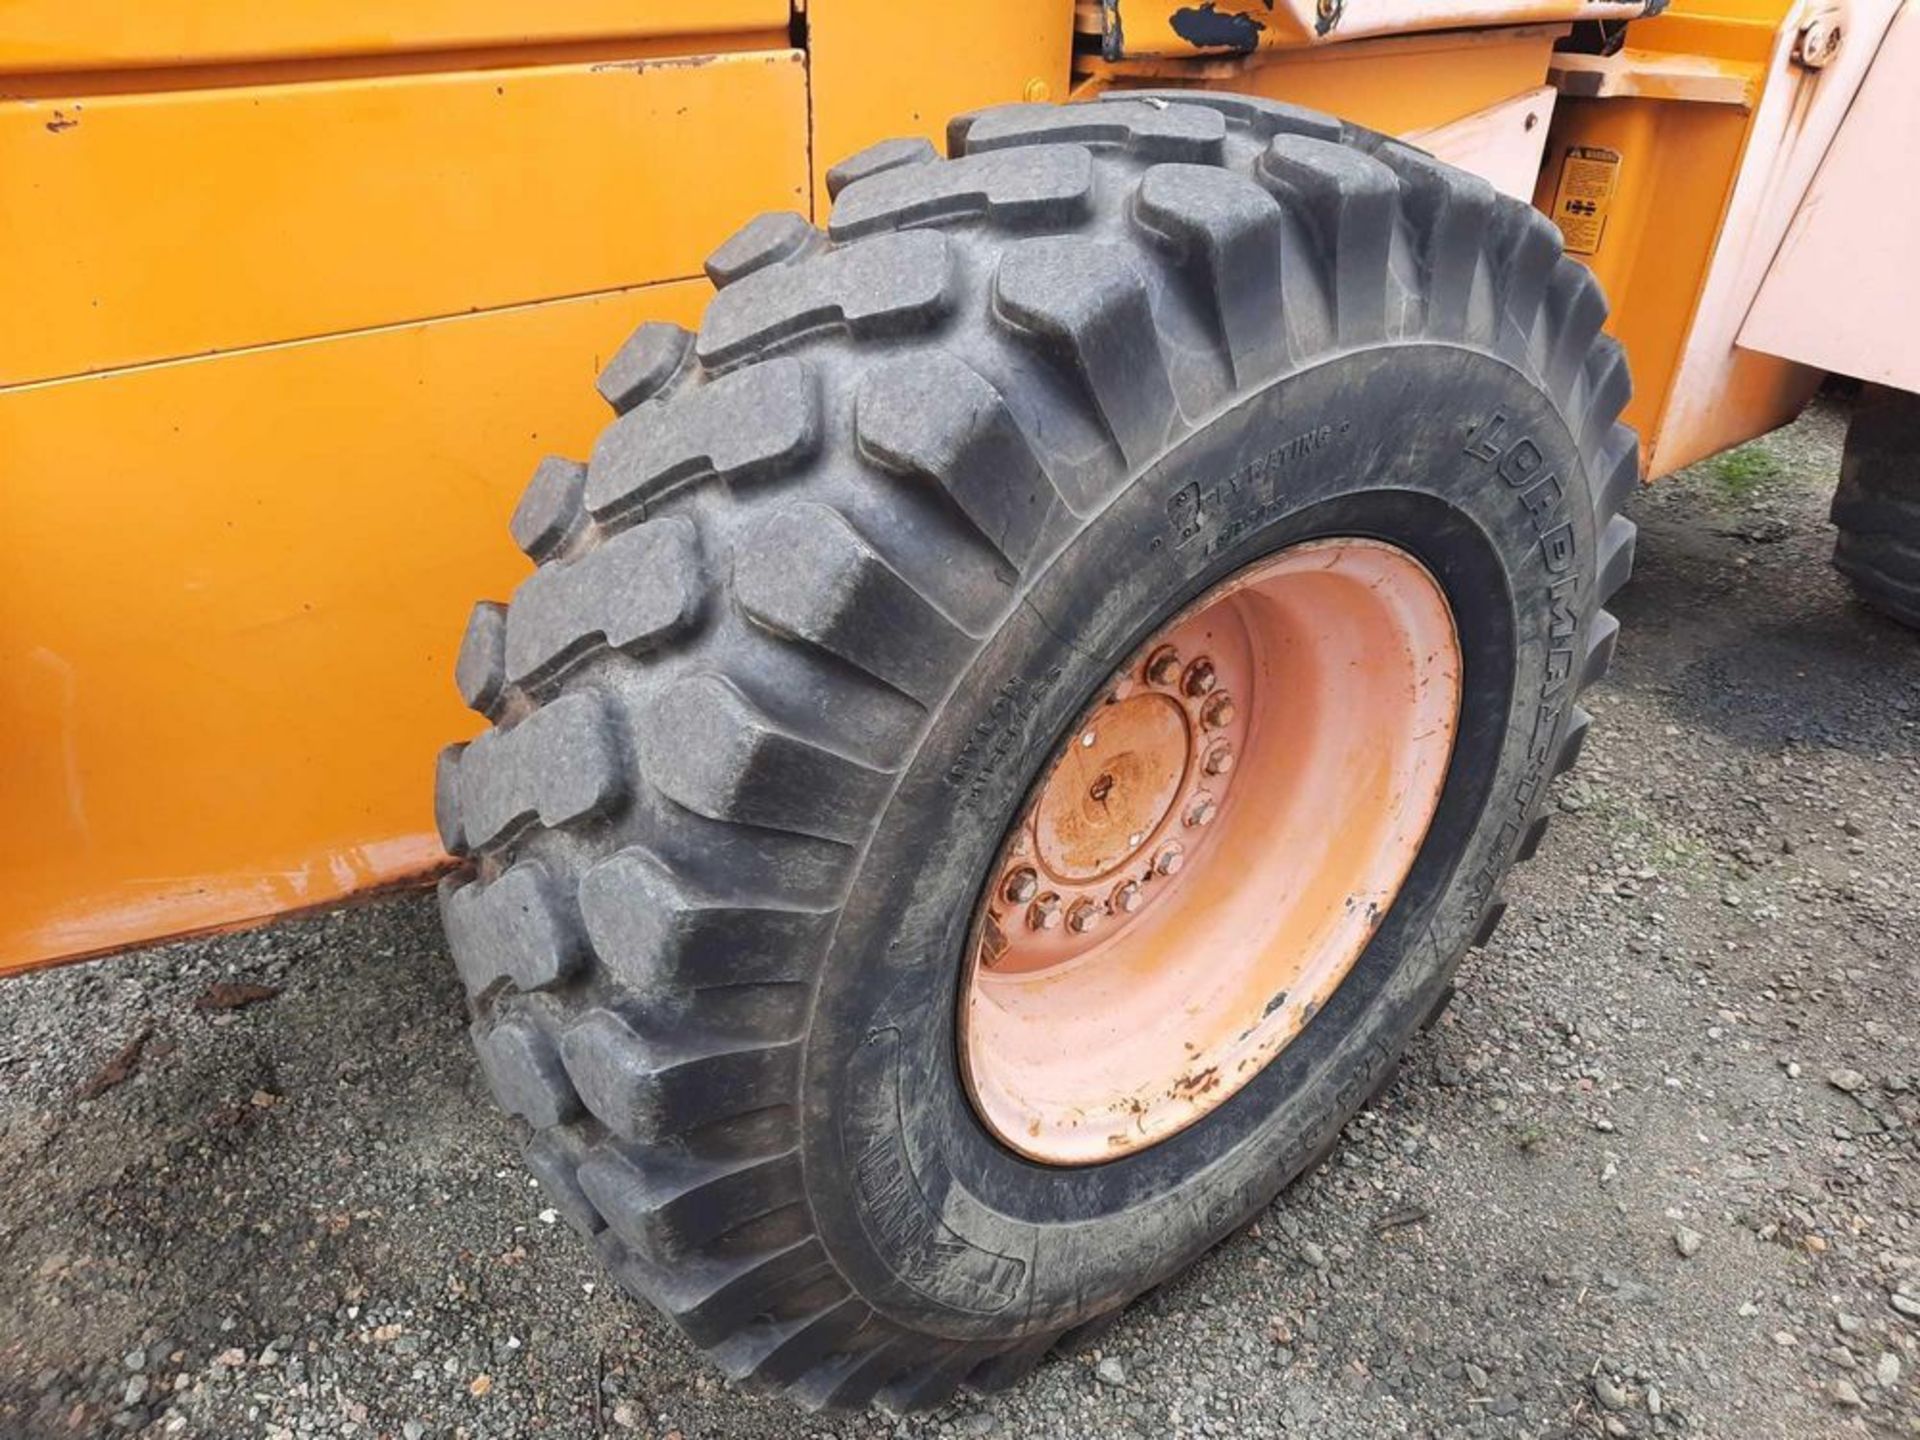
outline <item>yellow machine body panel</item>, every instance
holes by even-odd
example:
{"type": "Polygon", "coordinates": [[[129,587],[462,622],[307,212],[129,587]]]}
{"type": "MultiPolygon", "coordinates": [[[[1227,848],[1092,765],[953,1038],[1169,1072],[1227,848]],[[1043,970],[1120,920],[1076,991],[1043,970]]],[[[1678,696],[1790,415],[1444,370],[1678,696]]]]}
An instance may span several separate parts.
{"type": "Polygon", "coordinates": [[[431,821],[432,754],[478,727],[450,684],[453,653],[475,597],[506,597],[528,570],[504,522],[540,456],[584,453],[607,416],[592,379],[622,338],[646,318],[696,324],[708,292],[701,259],[739,225],[765,209],[824,215],[826,165],[887,135],[942,137],[949,116],[981,105],[1168,84],[1238,89],[1309,105],[1540,181],[1535,201],[1552,214],[1567,156],[1581,146],[1621,157],[1605,183],[1609,218],[1588,259],[1606,282],[1637,379],[1636,418],[1658,437],[1680,393],[1716,384],[1711,433],[1741,438],[1775,421],[1810,371],[1745,351],[1719,365],[1706,312],[1725,283],[1723,238],[1760,160],[1795,0],[1684,0],[1631,32],[1653,58],[1570,57],[1555,48],[1572,17],[1638,12],[1636,3],[1413,6],[1401,34],[1373,34],[1382,12],[1335,35],[1209,54],[1160,36],[1160,0],[1122,1],[1131,46],[1107,45],[1102,9],[1059,0],[979,0],[955,26],[896,0],[587,0],[290,4],[0,0],[0,483],[10,547],[0,571],[0,789],[14,809],[0,852],[0,972],[241,923],[428,878],[445,862],[431,821]]]}

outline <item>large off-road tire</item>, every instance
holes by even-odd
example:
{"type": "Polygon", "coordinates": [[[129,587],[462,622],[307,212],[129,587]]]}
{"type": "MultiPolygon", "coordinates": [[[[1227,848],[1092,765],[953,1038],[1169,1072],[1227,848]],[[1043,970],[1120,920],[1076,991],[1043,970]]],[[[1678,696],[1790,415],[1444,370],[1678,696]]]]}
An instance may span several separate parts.
{"type": "Polygon", "coordinates": [[[1920,396],[1877,386],[1859,396],[1847,431],[1839,483],[1830,514],[1839,531],[1833,562],[1866,604],[1909,626],[1920,627],[1920,396]]]}
{"type": "Polygon", "coordinates": [[[449,940],[472,998],[474,1038],[494,1095],[532,1129],[526,1156],[551,1198],[626,1287],[661,1310],[731,1375],[782,1389],[802,1403],[916,1408],[1019,1377],[1056,1341],[1177,1272],[1250,1218],[1333,1141],[1499,914],[1504,873],[1538,841],[1548,781],[1574,761],[1588,720],[1575,698],[1606,666],[1616,627],[1600,606],[1629,573],[1634,529],[1617,511],[1637,476],[1636,438],[1617,421],[1629,384],[1595,284],[1540,215],[1414,149],[1312,112],[1226,95],[1186,93],[990,110],[952,123],[945,160],[921,140],[880,144],[829,172],[836,207],[824,235],[794,216],[761,216],[721,248],[707,267],[719,288],[698,335],[649,324],[611,361],[600,386],[618,414],[586,464],[544,462],[512,521],[537,569],[508,604],[477,607],[457,665],[461,692],[495,727],[441,757],[437,809],[445,844],[466,862],[442,890],[449,940]],[[1191,599],[1250,562],[1325,535],[1373,537],[1416,559],[1446,593],[1463,663],[1456,739],[1424,844],[1345,980],[1275,1060],[1178,1134],[1096,1165],[1046,1166],[999,1142],[970,1104],[957,1059],[956,1008],[982,885],[1045,760],[1118,664],[1191,599]]]}

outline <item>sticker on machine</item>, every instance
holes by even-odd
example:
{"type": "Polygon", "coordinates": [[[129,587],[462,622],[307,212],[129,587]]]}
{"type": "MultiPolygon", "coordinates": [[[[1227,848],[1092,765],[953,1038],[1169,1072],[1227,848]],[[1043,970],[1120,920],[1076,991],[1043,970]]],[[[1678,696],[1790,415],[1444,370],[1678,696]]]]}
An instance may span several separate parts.
{"type": "Polygon", "coordinates": [[[1621,161],[1620,153],[1599,147],[1575,146],[1568,148],[1559,177],[1551,217],[1563,235],[1565,249],[1569,254],[1591,256],[1598,251],[1616,188],[1621,161]]]}

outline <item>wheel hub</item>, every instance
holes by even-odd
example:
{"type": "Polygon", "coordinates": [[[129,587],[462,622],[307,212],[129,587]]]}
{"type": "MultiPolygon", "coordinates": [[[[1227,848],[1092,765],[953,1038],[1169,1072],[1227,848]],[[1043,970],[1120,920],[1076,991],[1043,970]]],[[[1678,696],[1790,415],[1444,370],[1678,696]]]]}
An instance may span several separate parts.
{"type": "Polygon", "coordinates": [[[962,1069],[977,1114],[1002,1143],[1049,1164],[1093,1164],[1166,1139],[1235,1093],[1299,1033],[1347,975],[1398,892],[1436,810],[1453,746],[1462,658],[1443,590],[1406,550],[1358,537],[1296,545],[1231,577],[1184,610],[1119,667],[1056,751],[1006,838],[977,910],[959,1020],[962,1069]]]}

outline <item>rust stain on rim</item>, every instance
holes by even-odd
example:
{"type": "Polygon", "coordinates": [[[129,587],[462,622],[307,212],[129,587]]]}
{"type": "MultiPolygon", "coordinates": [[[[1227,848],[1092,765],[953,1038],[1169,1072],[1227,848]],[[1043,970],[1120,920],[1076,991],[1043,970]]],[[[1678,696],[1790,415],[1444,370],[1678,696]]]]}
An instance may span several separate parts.
{"type": "Polygon", "coordinates": [[[1453,751],[1463,668],[1452,614],[1437,580],[1406,550],[1359,537],[1298,544],[1229,577],[1175,617],[1122,665],[1061,744],[1005,841],[973,922],[958,1025],[963,1078],[977,1114],[1001,1142],[1030,1159],[1057,1165],[1095,1164],[1157,1143],[1196,1121],[1247,1083],[1303,1029],[1347,975],[1403,884],[1435,812],[1453,751]]]}

